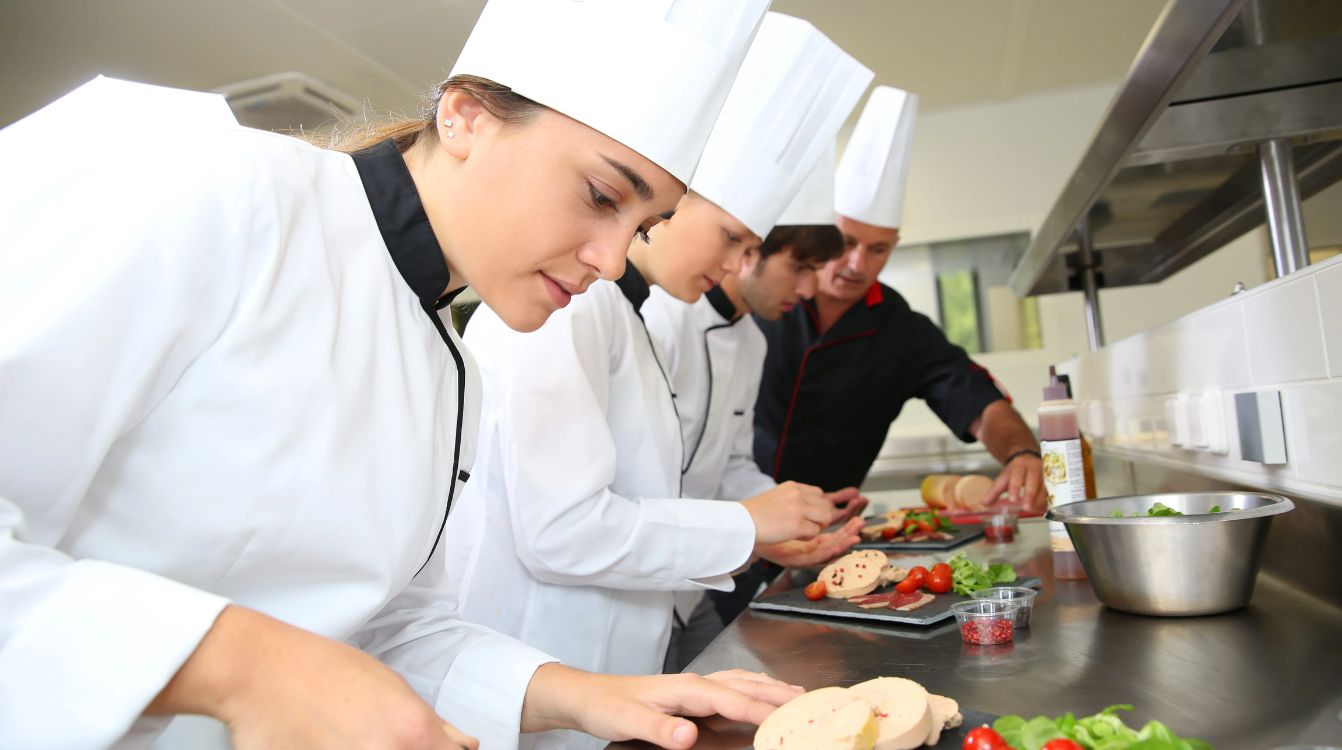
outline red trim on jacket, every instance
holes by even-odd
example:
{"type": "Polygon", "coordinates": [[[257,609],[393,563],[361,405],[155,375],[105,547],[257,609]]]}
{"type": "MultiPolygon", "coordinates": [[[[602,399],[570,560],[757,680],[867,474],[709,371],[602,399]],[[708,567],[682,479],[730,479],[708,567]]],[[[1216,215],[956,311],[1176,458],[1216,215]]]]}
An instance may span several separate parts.
{"type": "Polygon", "coordinates": [[[883,293],[879,282],[874,282],[869,289],[866,295],[866,303],[868,307],[873,307],[883,303],[883,293]]]}

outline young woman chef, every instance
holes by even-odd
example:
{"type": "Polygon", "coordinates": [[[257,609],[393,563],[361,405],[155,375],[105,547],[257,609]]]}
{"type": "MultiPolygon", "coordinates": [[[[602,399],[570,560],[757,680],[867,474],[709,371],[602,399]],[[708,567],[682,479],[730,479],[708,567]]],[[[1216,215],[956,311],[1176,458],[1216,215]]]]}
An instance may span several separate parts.
{"type": "Polygon", "coordinates": [[[437,311],[469,280],[509,326],[529,331],[592,279],[618,277],[630,239],[677,202],[766,3],[492,0],[426,119],[386,131],[395,137],[351,156],[238,126],[220,97],[99,79],[0,133],[0,487],[0,747],[105,747],[438,748],[515,746],[518,732],[570,727],[613,738],[643,737],[668,747],[690,747],[695,727],[661,712],[720,713],[758,720],[793,689],[735,672],[712,679],[611,678],[579,672],[502,635],[456,620],[439,589],[444,553],[466,542],[440,533],[471,462],[481,383],[468,355],[437,311]],[[648,89],[669,92],[668,100],[629,107],[626,99],[648,89]],[[639,39],[638,59],[622,62],[619,43],[639,39]]]}
{"type": "MultiPolygon", "coordinates": [[[[740,503],[680,499],[682,441],[673,396],[638,311],[653,282],[690,301],[697,298],[770,228],[873,75],[804,21],[770,12],[751,48],[675,218],[653,229],[652,235],[693,226],[697,239],[660,254],[657,244],[633,243],[639,256],[618,283],[600,282],[533,334],[510,332],[500,311],[483,306],[468,324],[466,338],[478,356],[487,383],[477,467],[449,524],[449,536],[478,539],[471,548],[449,551],[448,569],[463,616],[485,623],[582,667],[623,674],[659,671],[672,619],[672,590],[730,586],[730,574],[748,562],[756,545],[816,534],[836,516],[835,507],[817,489],[789,483],[740,503]]],[[[525,747],[597,747],[566,732],[527,738],[525,747]]]]}
{"type": "MultiPolygon", "coordinates": [[[[640,313],[661,356],[674,392],[685,446],[682,476],[684,495],[735,501],[765,491],[778,484],[755,464],[753,453],[753,413],[767,346],[755,319],[776,319],[799,300],[814,294],[816,269],[843,252],[843,237],[833,224],[835,148],[826,148],[791,203],[758,248],[747,250],[739,273],[729,274],[695,303],[687,303],[654,286],[640,313]]],[[[677,624],[667,656],[665,670],[679,672],[726,626],[715,612],[720,600],[749,602],[758,592],[759,580],[737,574],[734,591],[712,591],[707,602],[703,591],[676,591],[677,624]]],[[[758,548],[756,566],[808,567],[833,559],[859,542],[863,519],[858,515],[868,502],[852,487],[831,493],[835,501],[848,501],[853,518],[833,532],[758,548]]],[[[658,253],[675,241],[680,216],[655,233],[656,244],[644,252],[658,253]]]]}

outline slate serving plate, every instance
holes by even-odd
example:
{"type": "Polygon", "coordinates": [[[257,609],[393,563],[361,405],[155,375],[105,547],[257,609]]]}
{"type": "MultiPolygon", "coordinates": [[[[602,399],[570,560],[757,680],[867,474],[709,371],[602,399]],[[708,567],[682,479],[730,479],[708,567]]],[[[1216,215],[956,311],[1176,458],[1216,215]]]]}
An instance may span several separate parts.
{"type": "MultiPolygon", "coordinates": [[[[842,599],[825,598],[818,601],[811,601],[805,597],[802,588],[795,588],[787,591],[753,600],[749,606],[753,609],[771,612],[917,625],[931,625],[953,617],[950,608],[954,604],[971,598],[950,592],[937,595],[934,601],[917,610],[904,612],[887,608],[877,609],[863,609],[842,599]]],[[[1026,578],[999,585],[1038,588],[1043,582],[1037,578],[1026,578]]],[[[892,589],[888,586],[872,593],[887,593],[892,589]]]]}
{"type": "MultiPolygon", "coordinates": [[[[984,536],[982,525],[977,523],[956,524],[957,530],[950,539],[945,541],[931,540],[916,542],[908,542],[879,540],[869,542],[865,540],[855,545],[854,550],[869,549],[875,549],[887,552],[917,552],[924,551],[928,552],[949,550],[984,536]]],[[[878,519],[864,519],[869,521],[873,521],[878,519]]]]}

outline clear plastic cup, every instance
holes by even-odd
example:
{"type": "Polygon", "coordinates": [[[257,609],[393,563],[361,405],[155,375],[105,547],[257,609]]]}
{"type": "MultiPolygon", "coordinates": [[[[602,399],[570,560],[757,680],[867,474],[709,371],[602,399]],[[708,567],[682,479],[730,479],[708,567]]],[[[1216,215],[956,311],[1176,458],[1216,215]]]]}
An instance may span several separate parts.
{"type": "Polygon", "coordinates": [[[1029,628],[1035,599],[1039,593],[1035,589],[1023,587],[1012,587],[996,586],[973,592],[970,597],[974,600],[1015,602],[1018,606],[1015,612],[1014,625],[1017,629],[1029,628]]]}
{"type": "Polygon", "coordinates": [[[953,604],[951,610],[959,625],[963,642],[973,645],[991,645],[1010,642],[1013,637],[1015,622],[1015,614],[1020,604],[1011,600],[978,599],[953,604]]]}
{"type": "Polygon", "coordinates": [[[984,519],[983,526],[985,537],[992,542],[1008,543],[1013,541],[1018,528],[1018,516],[1011,512],[998,512],[984,519]]]}

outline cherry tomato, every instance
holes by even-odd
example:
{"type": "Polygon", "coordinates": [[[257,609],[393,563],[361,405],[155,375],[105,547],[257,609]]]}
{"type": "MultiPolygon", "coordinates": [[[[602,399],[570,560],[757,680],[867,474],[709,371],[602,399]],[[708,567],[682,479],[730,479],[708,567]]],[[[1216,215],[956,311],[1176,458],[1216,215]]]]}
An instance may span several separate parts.
{"type": "Polygon", "coordinates": [[[1063,738],[1056,738],[1048,742],[1043,746],[1042,750],[1084,750],[1081,745],[1071,739],[1063,738]]]}
{"type": "Polygon", "coordinates": [[[908,576],[916,580],[916,586],[919,587],[923,586],[927,575],[928,575],[928,570],[922,566],[916,566],[910,569],[908,576]]]}
{"type": "Polygon", "coordinates": [[[962,750],[1009,750],[1009,747],[1001,735],[986,725],[984,725],[970,731],[966,736],[962,746],[962,750]]]}
{"type": "Polygon", "coordinates": [[[949,576],[953,572],[949,564],[943,562],[935,564],[932,568],[930,572],[944,571],[945,574],[949,576]]]}
{"type": "Polygon", "coordinates": [[[932,593],[941,594],[950,591],[952,587],[952,577],[949,572],[940,570],[934,568],[927,576],[924,583],[925,587],[932,593]]]}
{"type": "Polygon", "coordinates": [[[895,527],[886,527],[881,530],[881,537],[886,540],[891,540],[900,533],[901,530],[895,527]]]}
{"type": "Polygon", "coordinates": [[[916,520],[915,522],[920,532],[929,533],[935,530],[936,527],[931,523],[925,520],[916,520]]]}
{"type": "Polygon", "coordinates": [[[895,586],[895,590],[902,594],[910,594],[916,592],[921,586],[921,582],[910,575],[895,586]]]}
{"type": "Polygon", "coordinates": [[[827,592],[826,584],[822,581],[816,581],[804,587],[804,595],[808,600],[815,601],[823,599],[827,592]]]}

